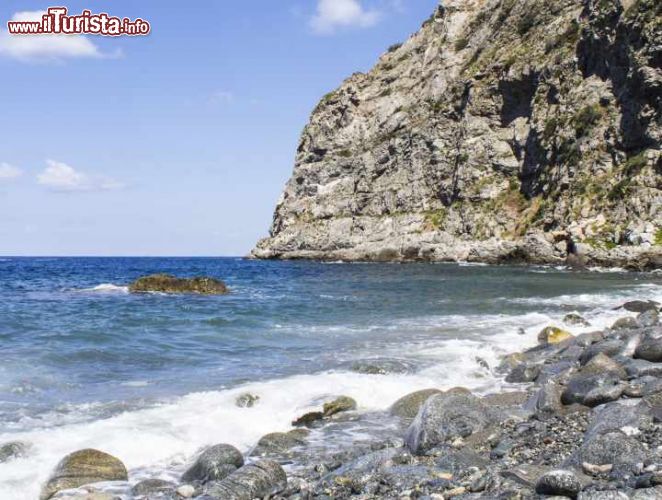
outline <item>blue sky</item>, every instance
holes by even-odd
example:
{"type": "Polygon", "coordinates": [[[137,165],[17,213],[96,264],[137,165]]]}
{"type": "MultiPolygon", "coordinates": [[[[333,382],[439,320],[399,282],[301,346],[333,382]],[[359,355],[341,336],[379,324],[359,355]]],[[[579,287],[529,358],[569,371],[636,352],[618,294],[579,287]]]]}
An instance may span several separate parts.
{"type": "Polygon", "coordinates": [[[6,22],[21,12],[44,11],[50,3],[4,0],[0,6],[0,94],[2,101],[2,126],[0,130],[0,255],[245,255],[259,238],[267,234],[275,203],[291,172],[299,135],[317,101],[355,71],[367,71],[390,44],[407,39],[433,11],[438,0],[264,0],[249,2],[223,0],[174,3],[166,0],[62,2],[75,15],[86,9],[121,17],[142,18],[152,23],[149,37],[89,37],[70,40],[56,47],[47,39],[15,42],[5,31],[6,22]]]}

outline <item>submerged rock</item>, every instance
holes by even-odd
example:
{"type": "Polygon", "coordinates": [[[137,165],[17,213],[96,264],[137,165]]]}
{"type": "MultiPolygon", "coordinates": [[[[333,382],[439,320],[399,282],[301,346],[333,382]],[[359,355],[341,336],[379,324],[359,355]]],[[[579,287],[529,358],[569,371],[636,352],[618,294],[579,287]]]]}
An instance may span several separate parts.
{"type": "Polygon", "coordinates": [[[236,406],[243,408],[250,408],[257,404],[260,399],[258,395],[247,393],[245,393],[238,396],[235,401],[236,406]]]}
{"type": "Polygon", "coordinates": [[[60,490],[72,489],[88,484],[105,481],[128,481],[128,476],[126,468],[120,460],[104,452],[93,449],[84,449],[71,453],[62,459],[43,488],[39,500],[48,500],[60,490]]]}
{"type": "Polygon", "coordinates": [[[181,479],[184,482],[192,482],[197,481],[205,483],[205,482],[222,480],[244,464],[243,454],[233,446],[226,444],[219,444],[210,447],[204,450],[189,469],[184,473],[181,479]]]}
{"type": "Polygon", "coordinates": [[[207,277],[179,278],[165,274],[155,274],[138,279],[129,285],[129,291],[133,293],[156,292],[164,293],[183,294],[218,295],[228,293],[228,289],[224,283],[213,278],[207,277]]]}
{"type": "Polygon", "coordinates": [[[353,362],[350,366],[351,370],[358,373],[373,375],[400,374],[411,373],[416,372],[416,367],[412,362],[396,359],[367,359],[353,362]]]}
{"type": "Polygon", "coordinates": [[[204,493],[213,499],[228,500],[252,500],[256,498],[270,497],[285,489],[287,485],[287,476],[281,466],[276,462],[268,460],[263,460],[252,464],[243,466],[220,482],[211,483],[205,488],[204,493]]]}
{"type": "Polygon", "coordinates": [[[30,447],[27,443],[20,441],[14,441],[12,442],[8,442],[0,445],[0,464],[14,459],[26,456],[30,447]]]}
{"type": "Polygon", "coordinates": [[[431,396],[442,393],[442,391],[435,389],[426,389],[414,392],[402,397],[393,404],[390,409],[390,413],[391,415],[406,419],[411,419],[415,418],[421,407],[431,396]]]}

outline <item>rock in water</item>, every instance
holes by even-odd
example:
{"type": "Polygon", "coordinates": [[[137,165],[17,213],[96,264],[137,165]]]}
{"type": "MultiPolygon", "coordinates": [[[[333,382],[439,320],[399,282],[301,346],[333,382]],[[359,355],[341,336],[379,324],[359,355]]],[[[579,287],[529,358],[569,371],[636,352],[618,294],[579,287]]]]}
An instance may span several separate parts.
{"type": "Polygon", "coordinates": [[[427,399],[436,394],[441,394],[442,391],[435,389],[424,389],[404,396],[391,405],[390,411],[391,415],[397,416],[401,418],[410,419],[415,418],[421,407],[427,399]]]}
{"type": "Polygon", "coordinates": [[[340,396],[334,400],[323,405],[323,413],[325,417],[329,417],[338,413],[348,411],[354,410],[358,407],[356,401],[352,398],[345,396],[340,396]]]}
{"type": "Polygon", "coordinates": [[[213,278],[206,277],[184,278],[177,278],[173,276],[165,274],[155,274],[138,279],[129,285],[129,291],[133,293],[158,292],[162,293],[185,294],[219,295],[228,293],[228,289],[224,283],[213,278]]]}
{"type": "Polygon", "coordinates": [[[11,460],[25,456],[27,453],[29,448],[29,444],[19,441],[14,441],[6,443],[0,445],[0,464],[11,460]]]}
{"type": "Polygon", "coordinates": [[[658,72],[657,0],[590,1],[493,1],[444,0],[416,34],[394,49],[385,52],[370,72],[354,74],[320,100],[301,136],[292,175],[276,207],[268,239],[261,240],[251,254],[258,258],[308,258],[342,260],[527,262],[561,264],[565,261],[581,270],[584,264],[649,269],[661,266],[662,246],[656,245],[662,212],[658,188],[661,135],[658,72]]]}
{"type": "Polygon", "coordinates": [[[296,419],[291,424],[296,427],[311,427],[318,423],[324,419],[324,412],[315,411],[313,412],[309,412],[296,419]]]}
{"type": "Polygon", "coordinates": [[[271,433],[264,436],[259,440],[251,455],[256,456],[265,456],[271,453],[282,453],[294,447],[302,445],[306,443],[306,438],[310,431],[303,429],[296,429],[286,433],[280,432],[271,433]]]}
{"type": "Polygon", "coordinates": [[[564,341],[565,340],[573,338],[573,335],[570,333],[557,327],[550,326],[543,329],[538,335],[538,341],[542,344],[556,344],[564,341]]]}
{"type": "Polygon", "coordinates": [[[660,307],[660,303],[653,301],[646,301],[637,300],[624,303],[619,309],[621,308],[631,312],[643,313],[649,310],[653,310],[657,311],[660,307]]]}
{"type": "Polygon", "coordinates": [[[590,323],[586,320],[580,315],[576,313],[569,313],[564,317],[563,322],[568,325],[575,326],[590,326],[590,323]]]}
{"type": "Polygon", "coordinates": [[[182,476],[182,482],[192,482],[197,481],[201,482],[216,481],[222,480],[244,464],[243,454],[233,446],[226,444],[219,444],[210,447],[203,451],[201,455],[197,458],[195,462],[182,476]]]}
{"type": "Polygon", "coordinates": [[[62,459],[43,488],[39,500],[48,500],[60,490],[76,488],[91,483],[106,481],[128,481],[127,471],[123,463],[118,459],[106,453],[93,449],[84,449],[70,454],[62,459]]]}
{"type": "Polygon", "coordinates": [[[420,455],[439,445],[458,437],[467,437],[476,432],[484,429],[492,421],[490,408],[483,404],[480,399],[471,394],[455,393],[446,393],[431,396],[423,405],[408,430],[405,439],[406,445],[413,454],[420,455]]]}
{"type": "Polygon", "coordinates": [[[274,495],[283,490],[287,485],[287,477],[281,466],[276,462],[268,460],[263,460],[256,463],[243,466],[235,472],[220,482],[210,484],[205,490],[205,494],[215,499],[230,500],[250,500],[267,497],[274,495]]]}
{"type": "Polygon", "coordinates": [[[145,497],[149,499],[167,498],[167,495],[172,496],[175,492],[176,485],[171,482],[159,479],[147,479],[140,482],[133,486],[131,490],[132,495],[136,497],[145,497]]]}
{"type": "Polygon", "coordinates": [[[260,398],[258,395],[254,395],[249,393],[245,393],[238,396],[235,401],[236,406],[243,408],[252,408],[256,404],[257,404],[260,398]]]}

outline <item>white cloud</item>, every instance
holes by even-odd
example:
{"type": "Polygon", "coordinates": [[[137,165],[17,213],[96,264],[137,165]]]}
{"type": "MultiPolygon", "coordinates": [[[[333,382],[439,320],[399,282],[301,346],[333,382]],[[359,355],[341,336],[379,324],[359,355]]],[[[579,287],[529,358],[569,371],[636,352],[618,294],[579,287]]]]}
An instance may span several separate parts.
{"type": "Polygon", "coordinates": [[[54,190],[59,191],[84,191],[120,189],[124,185],[112,179],[102,176],[92,176],[76,170],[72,167],[64,163],[51,160],[46,160],[47,165],[46,169],[37,175],[37,182],[54,190]]]}
{"type": "Polygon", "coordinates": [[[378,22],[380,15],[378,11],[365,9],[358,0],[318,0],[317,11],[310,21],[310,25],[315,33],[324,35],[334,33],[337,28],[350,27],[358,27],[363,28],[373,26],[378,22]]]}
{"type": "Polygon", "coordinates": [[[210,95],[209,102],[212,104],[229,104],[235,102],[235,96],[232,92],[224,90],[218,90],[210,95]]]}
{"type": "MultiPolygon", "coordinates": [[[[99,58],[106,57],[90,39],[82,35],[67,35],[61,34],[39,35],[10,35],[7,30],[0,30],[0,55],[23,61],[56,61],[68,58],[99,58]]],[[[11,21],[38,21],[46,11],[24,11],[15,13],[12,17],[11,21]]]]}
{"type": "Polygon", "coordinates": [[[13,179],[19,177],[24,172],[19,168],[4,162],[0,163],[0,164],[0,180],[4,180],[13,179]]]}

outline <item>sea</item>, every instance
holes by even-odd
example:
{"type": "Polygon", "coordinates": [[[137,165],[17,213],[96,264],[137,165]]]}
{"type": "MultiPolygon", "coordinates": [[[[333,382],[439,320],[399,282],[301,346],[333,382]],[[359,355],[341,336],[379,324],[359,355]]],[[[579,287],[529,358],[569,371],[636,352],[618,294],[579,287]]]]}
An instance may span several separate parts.
{"type": "MultiPolygon", "coordinates": [[[[536,345],[538,332],[547,325],[562,325],[563,316],[576,311],[592,324],[587,327],[567,327],[575,334],[600,329],[631,313],[614,309],[628,299],[662,300],[662,276],[606,268],[574,273],[560,268],[431,263],[400,264],[246,260],[241,258],[13,258],[0,258],[0,444],[17,440],[29,444],[27,455],[0,464],[0,499],[34,500],[60,458],[75,450],[94,447],[120,458],[128,467],[131,484],[146,478],[177,479],[199,450],[210,444],[229,443],[248,453],[263,434],[290,429],[292,420],[334,396],[347,395],[358,401],[358,415],[379,415],[401,396],[420,389],[463,386],[484,394],[510,388],[494,370],[503,355],[536,345]],[[130,294],[127,285],[139,276],[164,272],[179,276],[211,276],[225,281],[231,291],[223,296],[130,294]],[[246,392],[260,397],[252,408],[238,407],[236,398],[246,392]],[[386,374],[360,368],[370,365],[396,367],[386,374]]],[[[333,443],[357,438],[344,431],[333,443]]],[[[370,428],[357,426],[357,432],[370,432],[370,428]]]]}

